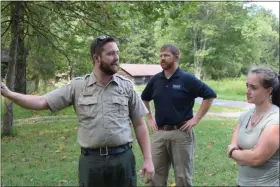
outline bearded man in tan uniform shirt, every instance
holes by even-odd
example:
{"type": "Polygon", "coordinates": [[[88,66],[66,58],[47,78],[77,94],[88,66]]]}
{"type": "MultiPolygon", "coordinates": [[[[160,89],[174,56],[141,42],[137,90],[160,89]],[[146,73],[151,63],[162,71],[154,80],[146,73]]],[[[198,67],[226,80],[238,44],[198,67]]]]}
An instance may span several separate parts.
{"type": "Polygon", "coordinates": [[[91,54],[94,65],[94,69],[92,73],[82,77],[73,79],[71,83],[62,87],[52,91],[43,96],[25,95],[10,91],[3,82],[1,85],[1,94],[24,108],[35,110],[49,109],[54,112],[58,111],[71,105],[73,105],[79,121],[78,132],[78,142],[81,147],[81,153],[79,163],[79,186],[96,186],[101,187],[118,186],[122,187],[131,186],[136,186],[137,181],[136,177],[135,160],[130,144],[133,140],[130,122],[131,119],[134,128],[137,140],[141,148],[144,158],[142,169],[142,174],[147,176],[147,183],[150,181],[154,173],[154,167],[152,162],[148,130],[143,116],[148,112],[145,106],[138,95],[133,88],[133,83],[129,80],[121,76],[115,74],[118,68],[119,52],[117,45],[114,38],[109,36],[100,36],[93,41],[91,47],[91,54]]]}

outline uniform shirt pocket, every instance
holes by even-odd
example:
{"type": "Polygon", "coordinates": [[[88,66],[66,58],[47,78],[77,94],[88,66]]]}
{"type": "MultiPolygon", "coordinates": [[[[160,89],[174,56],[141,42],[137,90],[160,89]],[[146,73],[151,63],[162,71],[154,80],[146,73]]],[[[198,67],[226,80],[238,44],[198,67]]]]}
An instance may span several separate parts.
{"type": "Polygon", "coordinates": [[[78,116],[80,119],[93,118],[96,116],[97,112],[97,107],[98,101],[96,96],[90,96],[84,97],[86,96],[81,96],[80,98],[79,96],[77,103],[77,108],[76,106],[78,116]]]}
{"type": "Polygon", "coordinates": [[[128,108],[128,98],[121,96],[113,96],[111,102],[111,104],[109,106],[109,111],[110,113],[115,115],[115,117],[124,117],[129,115],[128,108]]]}

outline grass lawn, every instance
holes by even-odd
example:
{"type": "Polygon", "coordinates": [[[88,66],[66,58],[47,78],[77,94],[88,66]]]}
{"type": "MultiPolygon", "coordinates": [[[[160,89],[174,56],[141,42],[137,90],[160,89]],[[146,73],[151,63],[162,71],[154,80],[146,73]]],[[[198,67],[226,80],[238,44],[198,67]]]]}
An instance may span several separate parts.
{"type": "Polygon", "coordinates": [[[242,78],[238,78],[234,79],[235,78],[220,80],[216,81],[212,80],[206,81],[204,82],[209,85],[217,94],[217,98],[220,99],[233,100],[242,101],[246,101],[246,95],[245,93],[246,89],[245,85],[246,81],[246,77],[240,77],[242,78]]]}
{"type": "MultiPolygon", "coordinates": [[[[34,110],[28,110],[21,107],[15,104],[13,104],[14,119],[18,119],[27,118],[43,116],[60,116],[71,115],[75,115],[75,113],[73,107],[68,107],[58,112],[54,113],[53,113],[49,110],[40,110],[42,111],[34,110]]],[[[4,102],[2,99],[2,108],[1,117],[3,120],[4,110],[4,102]]]]}
{"type": "MultiPolygon", "coordinates": [[[[22,125],[14,127],[14,137],[3,137],[1,147],[1,163],[2,169],[1,174],[2,186],[38,186],[42,185],[47,186],[59,185],[64,186],[77,186],[78,182],[77,177],[78,160],[80,153],[80,149],[77,140],[76,129],[77,131],[77,120],[73,108],[69,107],[57,113],[52,113],[49,111],[38,111],[26,110],[14,104],[14,119],[17,120],[17,124],[25,124],[29,123],[22,118],[39,117],[39,119],[29,121],[35,124],[26,125],[22,125]],[[56,116],[56,119],[48,120],[46,116],[56,116]]],[[[229,186],[236,185],[235,180],[237,176],[237,168],[235,163],[226,157],[226,148],[229,143],[235,123],[235,119],[227,119],[215,117],[206,117],[195,128],[197,143],[195,162],[195,166],[193,182],[195,186],[208,186],[212,185],[219,186],[229,186]]],[[[237,98],[242,96],[240,86],[233,86],[234,84],[239,85],[243,84],[243,81],[227,81],[218,85],[215,81],[208,84],[213,87],[220,99],[242,100],[237,98]],[[226,98],[219,97],[225,93],[226,98]],[[232,98],[228,96],[232,94],[232,98]]],[[[138,182],[138,186],[145,186],[140,176],[140,172],[142,160],[141,151],[135,140],[133,148],[137,160],[138,182]]],[[[239,112],[244,110],[236,108],[212,106],[209,112],[239,112]]],[[[175,183],[173,170],[171,170],[167,184],[171,185],[175,183]]],[[[198,110],[200,104],[195,104],[194,111],[198,110]]],[[[135,89],[143,90],[144,86],[137,87],[135,89]]],[[[2,116],[5,112],[0,112],[2,116]]],[[[4,107],[2,103],[2,111],[4,107]]]]}
{"type": "MultiPolygon", "coordinates": [[[[2,143],[1,158],[2,170],[1,177],[3,186],[37,186],[41,185],[48,186],[54,185],[69,186],[78,184],[77,176],[78,160],[80,152],[79,146],[76,140],[77,120],[69,122],[55,122],[49,123],[45,122],[29,125],[14,127],[15,137],[2,137],[2,143]]],[[[235,185],[235,179],[237,176],[237,168],[234,162],[227,158],[226,152],[226,148],[230,141],[231,136],[235,123],[235,119],[226,119],[205,117],[200,124],[195,127],[197,142],[197,146],[195,160],[195,166],[193,182],[195,186],[206,186],[211,185],[222,186],[235,185]]],[[[137,161],[137,172],[141,169],[142,158],[140,149],[135,140],[133,148],[137,161]]],[[[173,172],[171,170],[168,182],[171,186],[175,181],[173,172]]],[[[138,186],[144,186],[143,181],[139,174],[138,179],[138,186]]]]}

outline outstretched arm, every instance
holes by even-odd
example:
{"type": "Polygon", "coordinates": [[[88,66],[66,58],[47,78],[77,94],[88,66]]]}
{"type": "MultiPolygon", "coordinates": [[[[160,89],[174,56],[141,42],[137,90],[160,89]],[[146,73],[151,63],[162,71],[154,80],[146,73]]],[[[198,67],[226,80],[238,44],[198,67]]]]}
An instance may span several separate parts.
{"type": "Polygon", "coordinates": [[[14,92],[8,89],[6,85],[3,83],[1,83],[1,95],[9,99],[16,104],[22,107],[27,109],[40,110],[49,109],[49,105],[48,104],[43,96],[31,95],[26,95],[14,92]]]}

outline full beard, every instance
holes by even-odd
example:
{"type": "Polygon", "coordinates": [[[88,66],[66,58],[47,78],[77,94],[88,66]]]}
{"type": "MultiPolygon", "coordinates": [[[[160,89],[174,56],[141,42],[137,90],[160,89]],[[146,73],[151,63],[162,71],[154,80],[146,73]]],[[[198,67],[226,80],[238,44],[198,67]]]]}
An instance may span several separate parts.
{"type": "Polygon", "coordinates": [[[172,63],[161,62],[161,66],[163,70],[167,70],[172,69],[173,65],[172,63]]]}
{"type": "Polygon", "coordinates": [[[104,73],[108,75],[113,75],[113,74],[117,73],[117,69],[118,68],[112,67],[116,65],[111,65],[115,63],[115,62],[110,63],[110,65],[109,65],[105,63],[103,63],[105,62],[101,60],[100,70],[104,73]]]}

